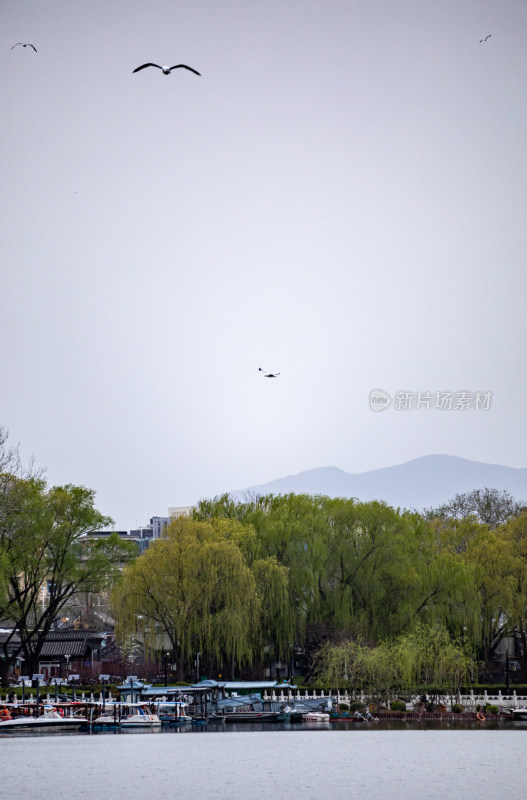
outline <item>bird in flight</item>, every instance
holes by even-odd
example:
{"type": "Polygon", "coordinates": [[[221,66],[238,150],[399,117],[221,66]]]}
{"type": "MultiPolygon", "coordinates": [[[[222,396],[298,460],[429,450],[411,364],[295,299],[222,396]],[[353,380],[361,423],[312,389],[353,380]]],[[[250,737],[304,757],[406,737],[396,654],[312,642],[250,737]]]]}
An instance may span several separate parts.
{"type": "Polygon", "coordinates": [[[276,378],[281,373],[271,373],[267,372],[261,368],[259,368],[259,371],[263,373],[264,373],[264,377],[269,378],[276,378]]]}
{"type": "Polygon", "coordinates": [[[161,66],[150,62],[142,65],[133,70],[133,74],[147,67],[154,67],[158,68],[162,70],[163,74],[168,75],[173,69],[183,68],[190,71],[199,76],[202,75],[194,69],[184,64],[179,64],[171,67],[165,66],[161,66]]]}
{"type": "Polygon", "coordinates": [[[19,45],[26,47],[28,46],[34,49],[35,52],[37,52],[37,50],[35,46],[33,44],[29,43],[25,43],[19,42],[12,46],[10,49],[15,49],[13,48],[19,45]]]}
{"type": "Polygon", "coordinates": [[[486,38],[481,39],[479,43],[483,43],[487,41],[490,37],[491,39],[491,35],[490,34],[485,37],[486,38]]]}

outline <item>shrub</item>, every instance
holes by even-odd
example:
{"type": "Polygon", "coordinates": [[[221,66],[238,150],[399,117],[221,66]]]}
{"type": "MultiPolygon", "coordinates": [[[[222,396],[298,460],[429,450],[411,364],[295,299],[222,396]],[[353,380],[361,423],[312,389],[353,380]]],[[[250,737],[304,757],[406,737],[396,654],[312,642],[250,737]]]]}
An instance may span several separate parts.
{"type": "Polygon", "coordinates": [[[486,712],[487,714],[496,715],[499,713],[499,709],[497,706],[488,704],[486,707],[486,712]]]}
{"type": "Polygon", "coordinates": [[[339,705],[339,709],[341,712],[345,712],[349,710],[350,706],[346,703],[340,703],[339,705]]]}
{"type": "Polygon", "coordinates": [[[464,710],[463,706],[461,705],[462,704],[456,703],[452,705],[452,712],[456,714],[459,714],[463,712],[464,710]]]}
{"type": "Polygon", "coordinates": [[[392,711],[406,711],[406,705],[403,701],[399,700],[396,700],[391,703],[390,707],[392,711]]]}
{"type": "Polygon", "coordinates": [[[359,701],[355,701],[350,704],[349,709],[352,712],[361,712],[361,713],[365,711],[365,704],[359,701]]]}

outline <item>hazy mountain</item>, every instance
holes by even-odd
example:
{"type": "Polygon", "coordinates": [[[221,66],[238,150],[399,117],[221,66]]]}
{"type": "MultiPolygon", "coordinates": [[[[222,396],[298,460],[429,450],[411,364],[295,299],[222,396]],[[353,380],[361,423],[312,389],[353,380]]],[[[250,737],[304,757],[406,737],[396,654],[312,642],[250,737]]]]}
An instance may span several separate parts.
{"type": "Polygon", "coordinates": [[[264,484],[233,492],[234,496],[241,498],[248,493],[267,494],[302,493],[327,495],[333,497],[355,497],[362,501],[382,500],[395,507],[420,510],[427,507],[440,505],[458,494],[487,487],[507,491],[518,501],[527,501],[527,468],[515,468],[478,462],[448,455],[429,455],[412,460],[403,464],[360,473],[348,473],[336,467],[323,467],[280,478],[264,484]]]}

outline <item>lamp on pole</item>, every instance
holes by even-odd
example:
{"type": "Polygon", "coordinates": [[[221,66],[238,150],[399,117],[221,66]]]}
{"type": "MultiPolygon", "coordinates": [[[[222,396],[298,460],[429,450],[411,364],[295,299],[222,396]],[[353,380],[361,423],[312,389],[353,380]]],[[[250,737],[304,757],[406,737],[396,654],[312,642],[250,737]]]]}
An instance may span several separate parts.
{"type": "Polygon", "coordinates": [[[70,674],[68,678],[68,680],[72,686],[72,701],[75,702],[76,700],[76,694],[75,683],[71,683],[74,682],[79,681],[81,675],[77,674],[70,674]]]}
{"type": "Polygon", "coordinates": [[[66,659],[66,681],[69,682],[69,676],[71,667],[70,664],[70,654],[64,654],[64,658],[66,659]]]}
{"type": "Polygon", "coordinates": [[[22,704],[25,704],[25,692],[26,680],[29,680],[29,676],[23,675],[21,675],[20,678],[22,682],[22,704]]]}
{"type": "Polygon", "coordinates": [[[109,680],[110,676],[109,674],[100,674],[99,678],[101,682],[102,686],[103,702],[103,714],[105,710],[105,682],[109,680]]]}
{"type": "Polygon", "coordinates": [[[200,681],[200,662],[201,652],[197,651],[199,652],[196,652],[196,659],[195,663],[196,667],[197,683],[201,682],[200,681]]]}
{"type": "Polygon", "coordinates": [[[134,703],[135,702],[134,697],[134,684],[139,681],[138,680],[138,676],[134,675],[131,675],[127,677],[127,681],[130,685],[130,703],[134,703]]]}
{"type": "MultiPolygon", "coordinates": [[[[19,674],[19,679],[22,683],[22,703],[25,704],[25,680],[28,680],[28,676],[23,675],[19,674]]],[[[19,668],[19,673],[23,672],[22,671],[23,664],[22,663],[25,659],[25,657],[21,655],[18,656],[19,668]]]]}
{"type": "Polygon", "coordinates": [[[32,681],[36,683],[37,693],[37,698],[36,703],[37,705],[36,712],[37,718],[39,715],[40,693],[40,683],[44,681],[45,676],[41,673],[37,674],[33,674],[32,681]]]}
{"type": "Polygon", "coordinates": [[[166,688],[167,686],[167,676],[168,660],[170,653],[168,652],[164,652],[163,655],[164,675],[164,684],[166,688]]]}

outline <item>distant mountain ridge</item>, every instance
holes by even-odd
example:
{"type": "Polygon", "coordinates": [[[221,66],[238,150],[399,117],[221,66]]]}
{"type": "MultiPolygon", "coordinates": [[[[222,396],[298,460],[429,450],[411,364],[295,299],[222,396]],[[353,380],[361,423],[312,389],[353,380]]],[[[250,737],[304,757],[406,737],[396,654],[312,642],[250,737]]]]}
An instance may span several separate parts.
{"type": "Polygon", "coordinates": [[[241,499],[248,494],[273,494],[298,493],[326,495],[332,497],[357,497],[360,501],[381,500],[394,507],[418,510],[443,504],[457,494],[487,487],[508,491],[516,501],[527,501],[527,468],[516,468],[484,463],[447,455],[426,455],[402,464],[359,473],[349,473],[335,467],[321,467],[280,478],[267,483],[232,492],[233,496],[241,499]]]}

